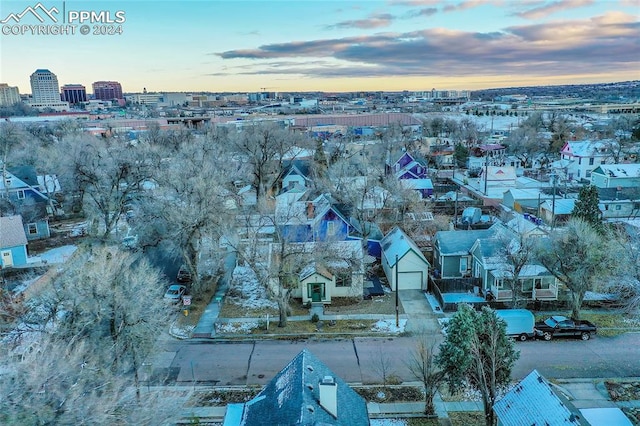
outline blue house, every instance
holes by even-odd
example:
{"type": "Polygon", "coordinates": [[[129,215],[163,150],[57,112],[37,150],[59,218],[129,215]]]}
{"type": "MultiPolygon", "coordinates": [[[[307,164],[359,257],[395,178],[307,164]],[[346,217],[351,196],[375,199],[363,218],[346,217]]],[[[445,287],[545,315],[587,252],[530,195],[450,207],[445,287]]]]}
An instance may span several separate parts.
{"type": "Polygon", "coordinates": [[[423,162],[418,160],[406,151],[396,162],[391,165],[387,164],[387,174],[392,174],[401,182],[404,187],[417,191],[421,198],[429,198],[433,193],[433,185],[431,180],[427,178],[428,167],[423,162]]]}
{"type": "MultiPolygon", "coordinates": [[[[22,215],[24,225],[24,230],[29,241],[50,237],[50,232],[48,219],[50,214],[54,213],[54,201],[46,194],[47,188],[43,188],[33,167],[27,166],[13,168],[10,172],[6,172],[3,180],[0,186],[0,197],[8,199],[12,206],[14,213],[22,215]]],[[[50,187],[51,181],[47,180],[42,183],[50,187]]],[[[56,187],[57,181],[54,177],[53,191],[56,187]]]]}
{"type": "Polygon", "coordinates": [[[0,265],[3,269],[7,268],[23,266],[27,264],[27,238],[24,229],[21,216],[17,215],[13,216],[0,217],[0,265]]]}

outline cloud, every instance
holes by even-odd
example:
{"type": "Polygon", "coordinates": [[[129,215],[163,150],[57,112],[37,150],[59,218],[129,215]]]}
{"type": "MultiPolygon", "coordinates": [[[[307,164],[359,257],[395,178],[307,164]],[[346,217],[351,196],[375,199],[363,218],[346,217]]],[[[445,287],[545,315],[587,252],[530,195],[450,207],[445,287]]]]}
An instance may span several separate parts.
{"type": "Polygon", "coordinates": [[[450,12],[454,11],[465,10],[492,4],[498,6],[504,6],[505,1],[501,0],[464,0],[457,3],[451,2],[447,3],[443,8],[443,12],[450,12]]]}
{"type": "Polygon", "coordinates": [[[354,20],[350,20],[344,21],[331,25],[327,26],[326,29],[346,29],[350,28],[369,29],[386,27],[390,25],[395,18],[393,15],[387,13],[385,14],[378,14],[372,15],[366,19],[354,20]]]}
{"type": "Polygon", "coordinates": [[[525,19],[529,19],[533,20],[546,18],[550,15],[567,10],[593,5],[594,0],[559,0],[557,1],[552,1],[530,9],[515,13],[514,15],[525,19]]]}
{"type": "Polygon", "coordinates": [[[612,12],[604,15],[582,20],[561,21],[532,25],[513,26],[492,32],[474,32],[434,28],[408,32],[386,32],[366,36],[335,38],[263,45],[254,49],[232,50],[216,54],[223,59],[252,59],[251,66],[242,70],[249,74],[271,73],[276,74],[292,74],[311,77],[429,76],[434,75],[463,76],[511,74],[516,75],[556,75],[588,73],[610,73],[640,68],[640,47],[637,42],[640,37],[640,24],[634,16],[620,12],[612,12]],[[282,61],[275,67],[275,60],[282,61]]]}
{"type": "Polygon", "coordinates": [[[409,11],[406,16],[411,18],[415,17],[424,16],[431,16],[437,13],[439,9],[432,7],[428,8],[425,8],[414,10],[409,11]]]}

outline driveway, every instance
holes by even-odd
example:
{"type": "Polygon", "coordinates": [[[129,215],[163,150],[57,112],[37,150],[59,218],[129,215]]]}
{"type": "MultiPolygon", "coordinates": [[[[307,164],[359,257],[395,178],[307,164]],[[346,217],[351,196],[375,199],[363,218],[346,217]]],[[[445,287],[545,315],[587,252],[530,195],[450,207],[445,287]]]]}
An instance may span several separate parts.
{"type": "Polygon", "coordinates": [[[407,324],[404,330],[412,335],[417,335],[423,333],[428,335],[441,334],[441,329],[437,320],[437,316],[432,310],[424,294],[421,290],[400,290],[399,294],[399,298],[403,308],[408,318],[407,324]]]}

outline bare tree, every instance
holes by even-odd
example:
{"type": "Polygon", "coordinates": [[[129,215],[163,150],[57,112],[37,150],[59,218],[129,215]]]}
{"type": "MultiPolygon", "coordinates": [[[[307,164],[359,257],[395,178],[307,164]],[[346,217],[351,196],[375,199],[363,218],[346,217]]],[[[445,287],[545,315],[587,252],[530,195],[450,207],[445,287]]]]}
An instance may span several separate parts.
{"type": "Polygon", "coordinates": [[[570,290],[572,315],[573,319],[579,319],[584,296],[587,291],[593,291],[601,280],[607,276],[614,260],[606,242],[598,232],[588,223],[578,219],[572,219],[565,228],[550,236],[547,244],[541,244],[536,252],[537,259],[560,281],[570,290]]]}
{"type": "Polygon", "coordinates": [[[434,340],[429,341],[427,335],[423,333],[416,341],[415,346],[411,353],[407,363],[407,367],[415,379],[421,382],[424,388],[425,396],[425,402],[424,413],[428,415],[435,415],[435,409],[433,400],[441,385],[445,379],[444,371],[440,369],[436,361],[436,344],[434,340]]]}
{"type": "Polygon", "coordinates": [[[505,281],[511,293],[511,308],[521,307],[523,303],[522,292],[522,284],[520,281],[521,274],[524,268],[531,263],[534,257],[535,240],[527,236],[523,229],[518,232],[511,232],[506,230],[498,236],[500,248],[498,253],[503,260],[503,265],[505,276],[505,281]]]}
{"type": "MultiPolygon", "coordinates": [[[[247,162],[252,167],[253,182],[256,189],[256,201],[260,201],[275,182],[283,167],[283,162],[287,153],[291,153],[292,147],[301,145],[301,140],[294,137],[295,135],[273,124],[261,124],[246,127],[239,133],[230,138],[231,143],[230,148],[242,157],[243,161],[247,162]]],[[[290,157],[295,158],[294,152],[290,157]]]]}
{"type": "Polygon", "coordinates": [[[640,310],[640,233],[631,227],[620,226],[611,230],[607,237],[612,243],[611,248],[613,255],[616,259],[610,276],[604,287],[605,290],[618,295],[622,304],[624,311],[631,314],[637,314],[640,310]]]}

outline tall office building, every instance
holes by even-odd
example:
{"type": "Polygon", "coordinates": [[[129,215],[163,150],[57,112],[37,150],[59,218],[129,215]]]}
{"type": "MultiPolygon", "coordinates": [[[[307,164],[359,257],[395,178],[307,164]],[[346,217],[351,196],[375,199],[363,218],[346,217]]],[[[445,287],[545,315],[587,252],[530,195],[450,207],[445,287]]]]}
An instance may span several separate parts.
{"type": "Polygon", "coordinates": [[[58,80],[56,75],[47,69],[37,69],[30,77],[33,102],[37,104],[58,103],[61,101],[58,80]]]}
{"type": "Polygon", "coordinates": [[[86,90],[85,86],[78,84],[67,84],[62,87],[61,98],[62,100],[70,103],[71,104],[75,104],[87,101],[86,90]]]}
{"type": "Polygon", "coordinates": [[[0,83],[0,106],[10,106],[21,101],[20,95],[19,94],[18,87],[7,86],[9,85],[5,83],[0,83]]]}
{"type": "Polygon", "coordinates": [[[97,81],[92,84],[94,98],[100,100],[104,100],[123,99],[122,88],[120,83],[115,81],[97,81]]]}

